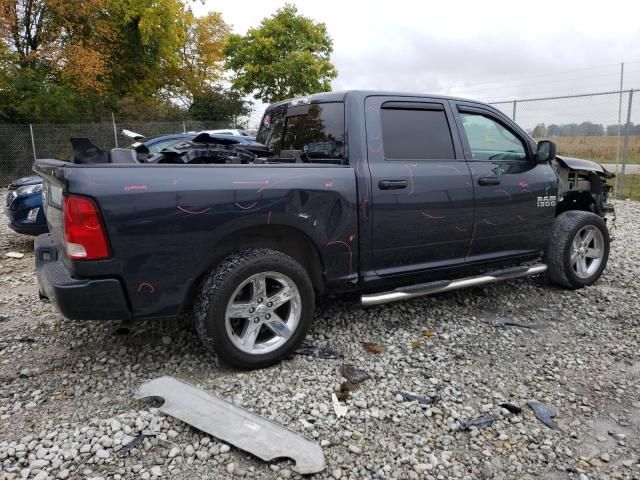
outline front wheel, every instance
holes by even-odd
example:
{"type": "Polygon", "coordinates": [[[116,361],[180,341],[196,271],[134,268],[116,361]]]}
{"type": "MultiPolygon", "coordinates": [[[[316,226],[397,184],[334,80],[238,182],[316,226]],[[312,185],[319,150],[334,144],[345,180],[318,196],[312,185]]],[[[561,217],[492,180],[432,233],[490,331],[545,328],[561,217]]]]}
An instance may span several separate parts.
{"type": "Polygon", "coordinates": [[[269,249],[248,249],[225,258],[205,279],[196,303],[195,313],[197,330],[205,346],[214,350],[222,360],[235,367],[250,369],[269,366],[289,356],[303,340],[311,324],[315,307],[315,294],[308,275],[302,266],[288,255],[269,249]]]}
{"type": "Polygon", "coordinates": [[[607,263],[610,249],[610,239],[607,227],[603,219],[594,213],[582,211],[566,211],[556,218],[545,252],[545,262],[548,268],[547,273],[548,278],[553,282],[571,289],[577,289],[594,283],[601,275],[607,263]]]}

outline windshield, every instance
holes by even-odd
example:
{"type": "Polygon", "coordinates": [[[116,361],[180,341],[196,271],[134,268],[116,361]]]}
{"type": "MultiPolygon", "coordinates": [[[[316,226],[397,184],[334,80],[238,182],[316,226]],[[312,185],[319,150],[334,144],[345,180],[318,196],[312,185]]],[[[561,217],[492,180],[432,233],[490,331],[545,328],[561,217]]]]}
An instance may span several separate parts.
{"type": "Polygon", "coordinates": [[[294,106],[282,106],[268,110],[263,118],[257,137],[257,141],[265,145],[274,156],[287,156],[294,151],[305,154],[311,159],[344,160],[344,103],[323,103],[317,104],[294,106]]]}

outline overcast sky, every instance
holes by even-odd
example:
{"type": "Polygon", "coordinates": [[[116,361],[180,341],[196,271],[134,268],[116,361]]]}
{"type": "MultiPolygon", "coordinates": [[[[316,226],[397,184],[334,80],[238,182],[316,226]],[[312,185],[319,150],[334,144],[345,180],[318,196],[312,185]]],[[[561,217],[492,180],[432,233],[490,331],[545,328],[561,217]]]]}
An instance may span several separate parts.
{"type": "MultiPolygon", "coordinates": [[[[304,15],[325,23],[334,42],[333,62],[340,73],[333,83],[333,90],[356,89],[382,89],[447,94],[487,101],[506,100],[615,90],[619,88],[620,62],[625,62],[625,88],[640,88],[640,8],[635,1],[589,1],[537,0],[530,2],[486,0],[431,2],[398,0],[388,1],[314,0],[310,1],[292,1],[304,15]]],[[[284,0],[244,0],[195,2],[195,13],[218,10],[237,33],[244,33],[284,4],[284,0]]],[[[595,110],[601,111],[597,121],[614,124],[617,120],[618,104],[612,98],[578,101],[566,107],[576,111],[586,108],[582,103],[592,102],[595,110]]],[[[634,114],[640,118],[640,91],[634,114]]],[[[260,116],[263,106],[256,105],[256,116],[260,116]]]]}

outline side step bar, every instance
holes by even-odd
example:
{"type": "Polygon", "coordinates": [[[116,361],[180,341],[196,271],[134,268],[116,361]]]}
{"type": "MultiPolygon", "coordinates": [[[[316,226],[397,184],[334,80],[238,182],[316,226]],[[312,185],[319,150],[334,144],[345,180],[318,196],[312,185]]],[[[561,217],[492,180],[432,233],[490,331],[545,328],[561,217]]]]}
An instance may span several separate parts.
{"type": "Polygon", "coordinates": [[[468,277],[450,281],[438,281],[398,288],[388,292],[362,295],[361,300],[362,305],[374,305],[386,303],[439,293],[501,281],[511,279],[543,273],[547,270],[546,264],[537,264],[535,265],[509,268],[492,272],[477,276],[468,277]]]}

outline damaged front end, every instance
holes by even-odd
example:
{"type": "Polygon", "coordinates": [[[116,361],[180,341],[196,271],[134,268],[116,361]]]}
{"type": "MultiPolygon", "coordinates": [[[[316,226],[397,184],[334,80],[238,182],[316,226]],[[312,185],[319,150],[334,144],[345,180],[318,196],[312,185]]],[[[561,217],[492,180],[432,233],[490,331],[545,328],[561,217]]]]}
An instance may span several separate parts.
{"type": "Polygon", "coordinates": [[[615,178],[614,174],[608,171],[600,164],[587,160],[557,156],[552,163],[559,179],[557,214],[570,210],[577,210],[590,211],[604,217],[609,213],[614,213],[613,205],[609,203],[609,195],[614,187],[608,183],[608,180],[615,178]]]}

